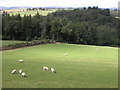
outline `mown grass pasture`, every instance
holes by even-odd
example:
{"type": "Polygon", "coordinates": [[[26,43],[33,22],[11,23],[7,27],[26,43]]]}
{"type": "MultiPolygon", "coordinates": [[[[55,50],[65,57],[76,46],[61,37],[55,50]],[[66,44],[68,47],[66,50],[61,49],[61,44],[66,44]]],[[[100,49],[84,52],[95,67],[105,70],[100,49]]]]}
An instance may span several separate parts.
{"type": "Polygon", "coordinates": [[[4,89],[5,88],[118,88],[118,48],[109,47],[101,46],[80,45],[74,44],[69,44],[60,43],[56,44],[47,44],[35,46],[13,50],[3,51],[2,55],[3,57],[3,74],[2,72],[3,77],[2,84],[4,89]],[[21,77],[18,73],[17,71],[17,74],[11,74],[11,72],[14,68],[18,71],[20,69],[21,69],[27,73],[28,77],[21,77]],[[47,71],[43,71],[42,68],[43,66],[54,67],[57,73],[53,73],[49,70],[47,71]],[[19,58],[20,59],[24,59],[24,63],[18,63],[19,58]],[[65,53],[67,53],[67,56],[65,56],[65,53]]]}

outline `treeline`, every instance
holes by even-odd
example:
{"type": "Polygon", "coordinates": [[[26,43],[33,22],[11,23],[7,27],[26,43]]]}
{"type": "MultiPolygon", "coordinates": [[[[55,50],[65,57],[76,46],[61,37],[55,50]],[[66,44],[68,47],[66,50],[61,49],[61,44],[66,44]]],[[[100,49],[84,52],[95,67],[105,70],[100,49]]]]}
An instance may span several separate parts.
{"type": "Polygon", "coordinates": [[[90,7],[88,8],[79,9],[69,10],[60,10],[56,12],[49,14],[46,16],[41,16],[38,12],[35,16],[31,17],[31,15],[28,16],[24,15],[24,17],[21,17],[20,14],[13,16],[8,15],[10,14],[4,13],[3,14],[2,34],[3,36],[2,37],[3,39],[18,40],[23,40],[27,41],[36,40],[41,40],[45,39],[49,40],[53,40],[61,42],[74,43],[84,44],[99,45],[100,45],[119,46],[120,37],[118,34],[118,33],[120,30],[120,20],[115,18],[110,15],[110,13],[109,9],[103,9],[105,10],[100,9],[97,7],[90,7]]]}
{"type": "Polygon", "coordinates": [[[27,8],[27,11],[32,11],[41,10],[45,11],[43,10],[47,10],[49,9],[41,8],[27,8]]]}

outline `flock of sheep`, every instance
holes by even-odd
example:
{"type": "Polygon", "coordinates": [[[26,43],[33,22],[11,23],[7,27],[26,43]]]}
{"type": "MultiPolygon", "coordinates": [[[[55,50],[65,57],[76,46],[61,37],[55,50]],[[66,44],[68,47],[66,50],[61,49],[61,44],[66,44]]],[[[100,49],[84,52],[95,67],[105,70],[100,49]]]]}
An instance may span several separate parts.
{"type": "MultiPolygon", "coordinates": [[[[22,77],[25,77],[26,75],[26,73],[22,71],[22,68],[21,70],[20,68],[19,73],[22,77]]],[[[16,69],[13,69],[11,73],[14,74],[17,72],[16,69]]],[[[19,62],[19,63],[23,63],[24,60],[20,59],[19,62]]]]}
{"type": "MultiPolygon", "coordinates": [[[[22,71],[22,69],[20,69],[19,72],[21,75],[21,76],[25,77],[26,76],[25,72],[22,71]]],[[[14,69],[14,71],[13,69],[11,73],[14,74],[16,73],[16,69],[14,69]]]]}
{"type": "MultiPolygon", "coordinates": [[[[27,76],[25,72],[23,72],[22,68],[21,70],[20,68],[19,73],[22,77],[26,77],[27,76]]],[[[56,72],[54,68],[50,68],[51,72],[56,73],[56,72]]],[[[16,69],[13,69],[11,73],[14,74],[17,72],[16,69]]],[[[44,65],[43,70],[49,70],[49,68],[45,66],[44,65]]],[[[25,61],[21,59],[20,58],[19,63],[23,63],[25,61]]]]}
{"type": "MultiPolygon", "coordinates": [[[[24,70],[20,69],[19,72],[19,73],[22,77],[26,77],[26,73],[22,71],[24,70]]],[[[54,68],[50,68],[51,72],[56,73],[56,72],[54,68]]],[[[14,74],[17,72],[16,69],[13,69],[11,73],[14,74]]],[[[23,63],[24,61],[25,60],[21,59],[20,58],[19,63],[23,63]]],[[[43,69],[44,70],[49,70],[48,67],[44,66],[43,69]]],[[[67,56],[67,53],[65,53],[65,56],[67,56]]]]}
{"type": "MultiPolygon", "coordinates": [[[[26,73],[21,70],[23,69],[20,69],[19,71],[19,75],[20,73],[22,77],[25,77],[26,75],[26,73]]],[[[54,68],[50,68],[51,72],[56,73],[55,69],[54,68]]],[[[49,70],[48,67],[44,66],[43,69],[44,70],[49,70]]],[[[11,73],[14,74],[16,73],[16,69],[14,69],[14,71],[13,69],[11,73]]],[[[23,63],[24,60],[20,59],[19,62],[19,63],[23,63]]],[[[100,49],[97,48],[96,50],[98,51],[100,49]]],[[[67,56],[67,53],[65,53],[65,56],[67,56]]]]}
{"type": "MultiPolygon", "coordinates": [[[[23,77],[27,76],[26,75],[25,71],[24,73],[22,69],[20,69],[19,72],[19,74],[23,77]]],[[[50,68],[51,72],[56,73],[55,69],[54,68],[50,68]]],[[[14,74],[17,72],[15,68],[14,71],[13,69],[11,73],[14,74]]],[[[44,70],[49,70],[48,67],[44,66],[43,69],[44,70]]],[[[20,59],[19,62],[19,63],[23,63],[24,60],[20,59]]],[[[100,49],[97,48],[96,50],[98,51],[100,49]]],[[[67,56],[67,53],[65,53],[65,56],[67,56]]]]}

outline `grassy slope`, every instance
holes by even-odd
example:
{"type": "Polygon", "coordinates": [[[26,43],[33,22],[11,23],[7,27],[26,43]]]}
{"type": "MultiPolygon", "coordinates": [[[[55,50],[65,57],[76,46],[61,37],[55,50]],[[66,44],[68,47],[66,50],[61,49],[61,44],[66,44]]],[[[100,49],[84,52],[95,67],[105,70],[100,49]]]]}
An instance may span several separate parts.
{"type": "Polygon", "coordinates": [[[31,47],[14,50],[6,51],[3,52],[3,88],[10,88],[12,87],[23,88],[27,87],[32,88],[46,88],[44,87],[53,88],[62,88],[60,87],[67,88],[112,88],[117,87],[118,81],[118,50],[117,48],[99,47],[99,50],[97,51],[95,46],[74,45],[70,44],[49,44],[45,45],[35,46],[31,47]],[[11,74],[11,70],[15,68],[18,70],[18,69],[22,69],[27,73],[28,77],[22,77],[18,74],[14,74],[14,75],[11,74]],[[49,71],[43,71],[41,67],[46,66],[55,68],[57,72],[58,73],[54,74],[49,71]],[[22,58],[26,61],[22,64],[23,63],[18,63],[18,60],[22,58]],[[64,55],[65,52],[68,53],[68,57],[64,55]]]}
{"type": "Polygon", "coordinates": [[[20,43],[22,43],[26,41],[21,41],[9,40],[3,40],[1,41],[0,39],[0,44],[1,42],[3,47],[6,46],[13,44],[20,43]]]}

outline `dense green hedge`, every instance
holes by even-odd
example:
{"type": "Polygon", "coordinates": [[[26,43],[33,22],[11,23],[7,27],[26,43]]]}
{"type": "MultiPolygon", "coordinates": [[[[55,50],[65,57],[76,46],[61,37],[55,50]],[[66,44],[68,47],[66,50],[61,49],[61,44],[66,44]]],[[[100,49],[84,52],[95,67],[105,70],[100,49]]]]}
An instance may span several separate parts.
{"type": "Polygon", "coordinates": [[[2,47],[2,50],[6,50],[18,48],[31,46],[43,44],[54,43],[56,42],[53,40],[32,40],[34,41],[30,41],[22,43],[10,44],[7,46],[2,47]]]}

